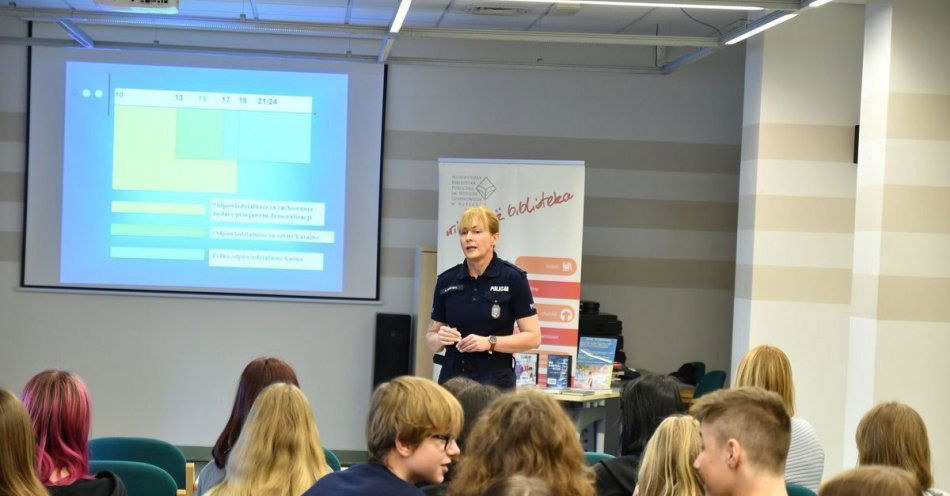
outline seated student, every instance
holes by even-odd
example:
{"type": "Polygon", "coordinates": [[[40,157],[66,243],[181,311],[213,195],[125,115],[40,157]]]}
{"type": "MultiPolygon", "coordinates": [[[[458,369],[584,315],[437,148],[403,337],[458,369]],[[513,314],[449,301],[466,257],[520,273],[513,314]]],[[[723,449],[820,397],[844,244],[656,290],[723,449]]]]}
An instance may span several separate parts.
{"type": "Polygon", "coordinates": [[[931,472],[931,456],[926,426],[918,413],[908,405],[897,402],[878,404],[865,414],[859,423],[856,433],[859,465],[871,464],[892,466],[902,468],[914,474],[923,490],[924,496],[947,496],[946,492],[930,487],[934,484],[931,472]]]}
{"type": "Polygon", "coordinates": [[[777,347],[765,345],[753,348],[743,357],[738,366],[735,387],[758,387],[777,393],[781,397],[792,420],[791,441],[785,469],[785,483],[800,485],[816,491],[823,475],[825,453],[820,441],[812,426],[807,420],[795,417],[795,395],[790,362],[785,353],[777,347]]]}
{"type": "Polygon", "coordinates": [[[68,372],[56,370],[46,370],[34,376],[26,385],[22,393],[22,400],[31,417],[37,445],[37,472],[40,480],[48,489],[51,495],[65,495],[124,496],[126,492],[121,480],[110,472],[99,472],[94,476],[89,474],[88,439],[90,424],[90,402],[87,388],[79,376],[68,372]]]}
{"type": "Polygon", "coordinates": [[[403,376],[378,386],[372,398],[366,429],[369,462],[327,475],[306,492],[303,496],[418,496],[424,493],[413,485],[423,482],[437,484],[442,482],[449,466],[459,454],[459,448],[455,440],[461,428],[463,413],[458,401],[447,391],[430,380],[417,377],[403,376]]]}
{"type": "Polygon", "coordinates": [[[226,474],[222,482],[208,491],[208,496],[299,496],[323,476],[331,472],[326,460],[309,402],[301,390],[292,384],[279,383],[268,386],[260,392],[249,413],[244,426],[228,458],[226,474]]]}
{"type": "Polygon", "coordinates": [[[602,496],[629,496],[634,490],[637,484],[637,473],[643,451],[660,422],[669,415],[686,411],[680,396],[678,384],[673,378],[654,374],[647,374],[639,379],[625,384],[620,395],[621,425],[620,456],[609,460],[597,463],[594,467],[597,481],[597,495],[602,496]]]}
{"type": "Polygon", "coordinates": [[[542,480],[535,477],[528,477],[521,475],[515,475],[506,478],[497,480],[488,487],[482,496],[549,496],[552,494],[547,483],[542,480]]]}
{"type": "Polygon", "coordinates": [[[895,467],[879,465],[867,465],[846,471],[823,483],[818,492],[818,496],[863,496],[876,495],[899,496],[920,496],[922,491],[917,480],[914,475],[906,470],[895,467]]]}
{"type": "Polygon", "coordinates": [[[544,392],[525,390],[503,395],[497,399],[483,412],[467,438],[465,448],[447,492],[448,496],[480,496],[495,480],[518,474],[538,478],[547,482],[554,496],[591,496],[595,494],[592,471],[587,467],[574,425],[560,404],[544,392]]]}
{"type": "Polygon", "coordinates": [[[644,452],[638,476],[638,483],[634,492],[634,496],[703,496],[704,488],[698,473],[692,465],[700,450],[699,423],[692,417],[681,415],[674,415],[662,421],[649,441],[644,452]]]}
{"type": "Polygon", "coordinates": [[[454,397],[458,398],[460,392],[473,386],[479,385],[480,383],[474,380],[464,376],[456,376],[441,384],[441,386],[450,392],[454,397]]]}
{"type": "Polygon", "coordinates": [[[719,390],[702,397],[694,404],[690,411],[700,422],[701,450],[693,465],[699,472],[709,496],[787,496],[784,478],[784,468],[790,442],[791,422],[784,404],[777,394],[758,388],[738,388],[726,390],[719,390]]]}
{"type": "Polygon", "coordinates": [[[261,390],[273,383],[288,383],[299,387],[295,372],[289,364],[277,358],[258,358],[247,364],[240,377],[230,416],[223,430],[220,434],[212,450],[213,461],[207,464],[199,474],[195,492],[200,496],[224,480],[226,466],[229,454],[240,434],[246,418],[254,402],[261,390]]]}
{"type": "Polygon", "coordinates": [[[14,395],[6,390],[0,389],[0,494],[7,496],[47,496],[47,492],[37,477],[35,461],[36,447],[29,415],[24,407],[14,395]]]}

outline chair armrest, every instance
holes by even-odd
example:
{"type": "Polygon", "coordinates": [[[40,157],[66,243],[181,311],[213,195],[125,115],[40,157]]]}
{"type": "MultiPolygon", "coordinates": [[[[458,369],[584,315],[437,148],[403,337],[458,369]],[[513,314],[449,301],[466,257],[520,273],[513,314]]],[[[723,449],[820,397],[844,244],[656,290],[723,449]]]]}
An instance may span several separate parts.
{"type": "Polygon", "coordinates": [[[192,461],[185,464],[185,488],[183,492],[183,496],[194,496],[195,492],[195,484],[196,480],[195,465],[192,461]]]}

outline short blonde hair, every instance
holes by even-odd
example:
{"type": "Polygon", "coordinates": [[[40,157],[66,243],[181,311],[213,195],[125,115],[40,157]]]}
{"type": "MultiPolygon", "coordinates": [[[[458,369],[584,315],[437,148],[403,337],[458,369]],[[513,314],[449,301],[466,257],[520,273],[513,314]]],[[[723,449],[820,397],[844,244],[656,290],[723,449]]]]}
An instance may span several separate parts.
{"type": "Polygon", "coordinates": [[[548,483],[554,496],[595,496],[593,471],[587,467],[576,429],[560,404],[549,395],[536,391],[524,390],[502,395],[483,411],[466,439],[465,450],[446,493],[449,496],[480,496],[496,480],[518,474],[542,479],[548,483]]]}
{"type": "Polygon", "coordinates": [[[776,474],[783,474],[790,443],[791,431],[791,420],[781,399],[776,393],[753,387],[742,387],[731,389],[721,389],[701,397],[689,410],[701,423],[710,425],[715,433],[719,442],[724,443],[729,439],[736,439],[749,454],[749,464],[776,474]]]}
{"type": "Polygon", "coordinates": [[[292,384],[277,383],[264,388],[255,400],[239,436],[228,457],[224,481],[207,492],[208,496],[251,496],[260,494],[294,496],[300,495],[331,470],[327,464],[317,428],[309,402],[301,390],[292,384]]]}
{"type": "Polygon", "coordinates": [[[699,432],[699,424],[692,416],[674,415],[663,420],[647,444],[642,458],[638,476],[639,496],[703,496],[704,486],[698,473],[693,467],[693,462],[699,454],[701,447],[701,440],[699,432]]]}
{"type": "Polygon", "coordinates": [[[465,210],[462,215],[459,224],[459,232],[463,233],[470,229],[476,220],[480,221],[483,226],[492,234],[499,234],[499,219],[495,212],[484,206],[478,206],[476,207],[471,207],[465,210]]]}
{"type": "Polygon", "coordinates": [[[863,416],[856,430],[856,440],[860,465],[886,465],[903,468],[914,474],[923,490],[932,487],[931,458],[927,430],[923,420],[917,412],[909,406],[898,402],[889,402],[875,406],[863,416]]]}
{"type": "Polygon", "coordinates": [[[818,496],[855,496],[876,495],[899,496],[920,496],[924,490],[911,472],[897,467],[877,465],[867,465],[843,472],[822,484],[818,492],[818,496]]]}
{"type": "Polygon", "coordinates": [[[448,434],[455,438],[459,435],[463,421],[463,413],[459,402],[445,389],[428,379],[410,376],[402,376],[380,385],[374,392],[366,427],[366,434],[369,462],[383,463],[388,453],[394,449],[397,440],[414,448],[430,436],[437,434],[448,434]]]}
{"type": "Polygon", "coordinates": [[[790,417],[795,415],[794,399],[795,395],[790,362],[786,354],[779,348],[767,345],[761,345],[748,351],[739,363],[734,384],[738,387],[758,387],[778,394],[782,399],[790,417]]]}

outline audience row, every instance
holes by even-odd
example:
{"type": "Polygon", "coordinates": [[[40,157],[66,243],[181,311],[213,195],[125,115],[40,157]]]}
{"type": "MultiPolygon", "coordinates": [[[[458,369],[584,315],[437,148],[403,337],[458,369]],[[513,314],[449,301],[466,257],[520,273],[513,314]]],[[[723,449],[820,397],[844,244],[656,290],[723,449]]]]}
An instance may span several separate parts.
{"type": "MultiPolygon", "coordinates": [[[[369,462],[334,473],[328,465],[310,403],[300,389],[293,367],[277,358],[252,360],[241,374],[230,417],[212,449],[213,460],[199,473],[196,494],[211,496],[265,495],[308,496],[349,495],[429,495],[468,496],[495,495],[613,496],[786,495],[786,484],[803,485],[825,496],[876,494],[947,496],[933,487],[927,430],[920,416],[907,405],[889,402],[876,406],[862,418],[856,433],[860,465],[821,484],[825,453],[811,424],[795,416],[791,365],[786,355],[776,347],[761,346],[750,351],[739,364],[734,388],[711,393],[696,401],[688,415],[680,397],[680,385],[670,377],[648,374],[622,387],[620,456],[588,468],[572,421],[552,396],[531,389],[506,393],[461,377],[439,386],[425,378],[401,377],[379,386],[373,395],[365,428],[369,462]]],[[[33,376],[19,398],[0,389],[0,494],[16,496],[61,495],[126,496],[123,482],[111,472],[89,473],[90,400],[85,384],[76,374],[50,369],[33,376]]]]}

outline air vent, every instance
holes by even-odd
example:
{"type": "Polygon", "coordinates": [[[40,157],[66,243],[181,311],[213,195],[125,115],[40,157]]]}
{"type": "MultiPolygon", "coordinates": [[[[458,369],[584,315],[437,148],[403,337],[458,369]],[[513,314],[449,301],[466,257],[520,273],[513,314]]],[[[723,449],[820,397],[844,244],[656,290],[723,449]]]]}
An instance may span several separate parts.
{"type": "Polygon", "coordinates": [[[503,7],[483,6],[472,6],[465,9],[466,13],[474,15],[506,16],[520,16],[528,14],[530,12],[528,9],[503,7]]]}
{"type": "Polygon", "coordinates": [[[576,14],[580,11],[581,7],[581,3],[569,3],[559,2],[555,3],[549,12],[549,15],[558,16],[572,16],[576,14]]]}
{"type": "Polygon", "coordinates": [[[96,5],[105,10],[130,13],[167,14],[178,14],[179,0],[95,0],[96,5]]]}

